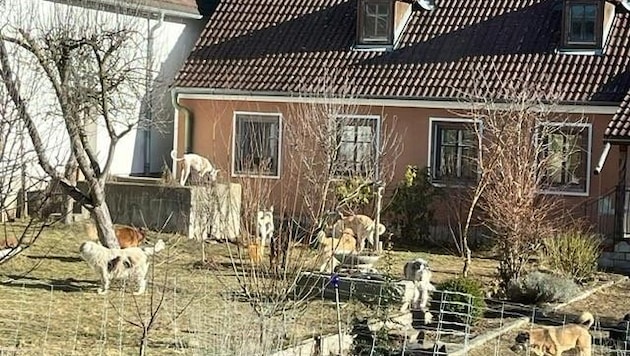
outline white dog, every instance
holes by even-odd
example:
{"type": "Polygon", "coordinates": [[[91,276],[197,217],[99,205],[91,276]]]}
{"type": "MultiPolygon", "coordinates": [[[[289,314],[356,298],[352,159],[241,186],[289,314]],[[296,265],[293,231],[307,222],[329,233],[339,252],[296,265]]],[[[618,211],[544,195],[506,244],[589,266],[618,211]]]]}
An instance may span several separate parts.
{"type": "Polygon", "coordinates": [[[171,156],[174,161],[183,161],[184,165],[180,178],[180,185],[184,186],[190,174],[191,168],[197,171],[202,178],[205,174],[209,174],[212,182],[216,181],[217,176],[219,172],[208,159],[200,155],[192,153],[184,154],[182,158],[176,158],[176,152],[171,150],[171,156]]]}
{"type": "Polygon", "coordinates": [[[138,288],[134,295],[138,295],[143,294],[146,287],[146,278],[149,264],[148,257],[164,249],[165,245],[163,240],[159,240],[154,247],[132,247],[124,249],[111,249],[103,246],[93,241],[87,241],[82,243],[80,247],[80,255],[99,275],[101,282],[101,286],[98,290],[99,295],[107,292],[111,281],[115,279],[121,279],[125,280],[134,278],[138,285],[138,288]]]}
{"type": "Polygon", "coordinates": [[[425,323],[430,323],[432,319],[432,315],[427,309],[430,297],[430,293],[436,290],[435,286],[430,281],[432,274],[427,261],[421,258],[417,258],[417,259],[410,261],[405,264],[403,273],[406,280],[413,281],[416,287],[416,291],[412,299],[411,304],[412,308],[419,308],[424,314],[425,323]]]}
{"type": "Polygon", "coordinates": [[[275,229],[273,218],[273,206],[268,210],[261,210],[257,211],[256,226],[257,231],[257,235],[260,239],[260,255],[263,255],[265,246],[267,241],[271,241],[272,240],[275,229]]]}

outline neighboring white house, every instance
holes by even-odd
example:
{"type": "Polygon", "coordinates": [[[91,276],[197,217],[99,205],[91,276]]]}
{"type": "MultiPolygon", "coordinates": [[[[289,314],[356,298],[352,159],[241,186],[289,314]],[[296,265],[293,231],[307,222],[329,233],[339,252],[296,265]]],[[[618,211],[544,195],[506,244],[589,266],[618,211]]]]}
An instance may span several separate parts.
{"type": "MultiPolygon", "coordinates": [[[[117,103],[126,109],[120,111],[122,121],[137,121],[138,125],[118,143],[110,173],[117,176],[158,176],[165,167],[171,167],[170,151],[173,143],[173,111],[168,88],[204,27],[205,21],[199,12],[195,0],[130,0],[126,1],[108,0],[0,0],[0,31],[13,31],[21,27],[44,28],[55,21],[71,18],[75,21],[95,22],[104,27],[124,22],[126,26],[132,26],[137,33],[134,43],[135,48],[129,50],[130,57],[144,59],[131,64],[145,69],[146,74],[139,85],[134,87],[133,95],[124,95],[125,102],[117,103]],[[162,123],[156,126],[151,123],[162,123]]],[[[41,73],[23,74],[33,67],[24,53],[20,54],[13,46],[12,66],[18,70],[24,96],[34,98],[36,105],[28,108],[38,123],[51,163],[62,171],[69,155],[69,144],[63,121],[53,119],[58,109],[54,104],[54,92],[41,73]]],[[[21,186],[19,178],[11,175],[22,175],[22,171],[6,168],[11,164],[24,161],[27,165],[25,176],[32,181],[44,176],[35,159],[29,136],[19,134],[22,129],[19,120],[9,124],[11,135],[5,145],[6,150],[0,154],[0,196],[21,186]]],[[[89,141],[95,150],[101,163],[107,158],[109,139],[104,127],[95,126],[89,141]]],[[[3,85],[0,89],[0,106],[8,100],[3,85]]]]}

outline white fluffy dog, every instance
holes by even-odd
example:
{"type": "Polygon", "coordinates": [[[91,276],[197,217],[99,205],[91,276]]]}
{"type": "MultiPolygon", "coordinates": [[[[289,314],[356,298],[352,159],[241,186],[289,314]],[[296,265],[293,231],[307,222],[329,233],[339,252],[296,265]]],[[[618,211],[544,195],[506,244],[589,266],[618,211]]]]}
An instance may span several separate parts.
{"type": "Polygon", "coordinates": [[[430,297],[430,293],[436,290],[435,286],[430,281],[432,274],[427,261],[421,258],[417,258],[417,259],[407,262],[404,267],[404,276],[406,280],[413,281],[416,288],[416,292],[413,297],[411,304],[412,308],[418,308],[425,313],[424,314],[425,323],[430,323],[432,319],[432,315],[427,309],[430,297]]]}
{"type": "Polygon", "coordinates": [[[190,174],[191,168],[196,170],[202,178],[206,174],[210,174],[212,182],[216,181],[219,170],[214,167],[210,161],[206,158],[200,155],[192,153],[184,154],[182,158],[176,158],[176,153],[173,149],[171,152],[171,158],[175,161],[183,161],[184,167],[180,177],[180,184],[184,186],[190,174]]]}
{"type": "Polygon", "coordinates": [[[99,275],[101,282],[101,286],[98,290],[99,295],[107,292],[111,281],[115,279],[134,279],[139,287],[133,295],[138,295],[143,294],[146,287],[146,278],[149,264],[148,257],[164,249],[165,245],[163,240],[159,240],[154,247],[132,247],[124,249],[112,249],[105,247],[94,241],[87,241],[82,243],[80,247],[80,255],[99,275]]]}
{"type": "Polygon", "coordinates": [[[273,218],[273,206],[268,210],[261,210],[257,211],[256,223],[257,235],[260,239],[260,255],[264,255],[264,248],[267,242],[272,240],[275,229],[273,218]]]}

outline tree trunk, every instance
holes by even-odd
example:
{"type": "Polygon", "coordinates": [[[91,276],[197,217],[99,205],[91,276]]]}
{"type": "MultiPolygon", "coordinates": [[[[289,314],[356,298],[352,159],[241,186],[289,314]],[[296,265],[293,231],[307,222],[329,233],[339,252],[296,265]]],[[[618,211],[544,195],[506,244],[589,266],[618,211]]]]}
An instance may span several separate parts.
{"type": "Polygon", "coordinates": [[[93,208],[90,213],[95,222],[96,228],[98,233],[99,239],[102,245],[111,248],[120,248],[114,231],[114,228],[109,210],[106,204],[98,205],[93,208]]]}
{"type": "MultiPolygon", "coordinates": [[[[76,185],[77,179],[78,163],[72,154],[66,165],[64,175],[67,180],[73,185],[76,185]]],[[[73,217],[73,211],[74,199],[68,195],[65,194],[63,204],[63,223],[67,225],[73,222],[72,215],[73,217]]]]}

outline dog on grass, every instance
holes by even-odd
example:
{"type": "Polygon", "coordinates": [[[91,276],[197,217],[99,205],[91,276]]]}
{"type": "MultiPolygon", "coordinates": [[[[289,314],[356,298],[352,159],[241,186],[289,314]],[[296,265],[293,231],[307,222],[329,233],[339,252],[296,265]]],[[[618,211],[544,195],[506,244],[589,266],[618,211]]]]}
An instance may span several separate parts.
{"type": "Polygon", "coordinates": [[[252,241],[254,242],[250,242],[247,246],[248,253],[250,261],[253,265],[260,265],[262,261],[262,259],[261,246],[259,241],[252,241]]]}
{"type": "Polygon", "coordinates": [[[215,168],[213,164],[206,158],[200,155],[194,153],[190,153],[184,154],[182,158],[177,158],[176,153],[173,149],[170,154],[172,159],[176,162],[181,161],[183,162],[183,169],[180,178],[180,185],[184,186],[189,176],[192,168],[202,177],[209,173],[212,182],[216,181],[219,170],[215,168]]]}
{"type": "Polygon", "coordinates": [[[335,258],[334,254],[339,252],[346,253],[356,253],[356,249],[357,243],[352,229],[346,227],[342,232],[339,238],[331,237],[326,237],[325,231],[320,231],[317,236],[322,256],[325,258],[325,262],[320,266],[320,272],[333,271],[341,263],[335,258]]]}
{"type": "Polygon", "coordinates": [[[425,323],[429,324],[432,320],[432,315],[428,309],[428,305],[430,298],[430,293],[436,290],[435,286],[431,283],[432,273],[429,267],[428,261],[421,258],[416,258],[415,260],[409,261],[405,264],[403,272],[405,280],[408,280],[413,282],[416,289],[411,301],[409,307],[420,309],[424,314],[425,323]]]}
{"type": "Polygon", "coordinates": [[[592,345],[591,336],[588,329],[594,324],[594,318],[592,314],[588,312],[584,312],[580,316],[576,323],[561,326],[537,328],[529,331],[520,332],[515,339],[515,343],[510,349],[514,352],[529,351],[538,356],[561,356],[563,352],[575,348],[580,356],[591,356],[591,347],[592,345]]]}
{"type": "Polygon", "coordinates": [[[149,261],[148,257],[164,249],[165,245],[163,240],[159,240],[154,247],[132,247],[124,249],[111,249],[103,246],[93,241],[89,241],[83,242],[80,246],[80,255],[100,277],[101,286],[98,290],[98,294],[104,294],[109,290],[110,282],[115,279],[122,280],[132,280],[136,282],[138,288],[134,295],[139,295],[144,293],[146,286],[146,276],[148,271],[149,261]]]}
{"type": "MultiPolygon", "coordinates": [[[[146,230],[142,228],[137,228],[129,226],[123,225],[118,225],[113,228],[115,228],[115,232],[120,248],[137,247],[146,240],[146,230]]],[[[98,234],[95,224],[91,222],[85,225],[86,234],[89,239],[94,241],[98,240],[98,234]]]]}
{"type": "Polygon", "coordinates": [[[335,238],[342,235],[345,229],[350,228],[354,233],[357,243],[357,251],[362,253],[366,240],[375,249],[374,233],[375,229],[379,236],[383,234],[386,229],[384,225],[379,223],[378,227],[377,229],[374,222],[369,216],[358,214],[360,215],[353,215],[341,218],[341,219],[334,223],[332,230],[332,237],[335,238]]]}
{"type": "Polygon", "coordinates": [[[260,255],[263,256],[264,254],[264,249],[268,241],[270,244],[273,237],[275,228],[273,213],[273,206],[267,210],[264,209],[257,211],[256,220],[256,234],[260,241],[260,255]]]}

